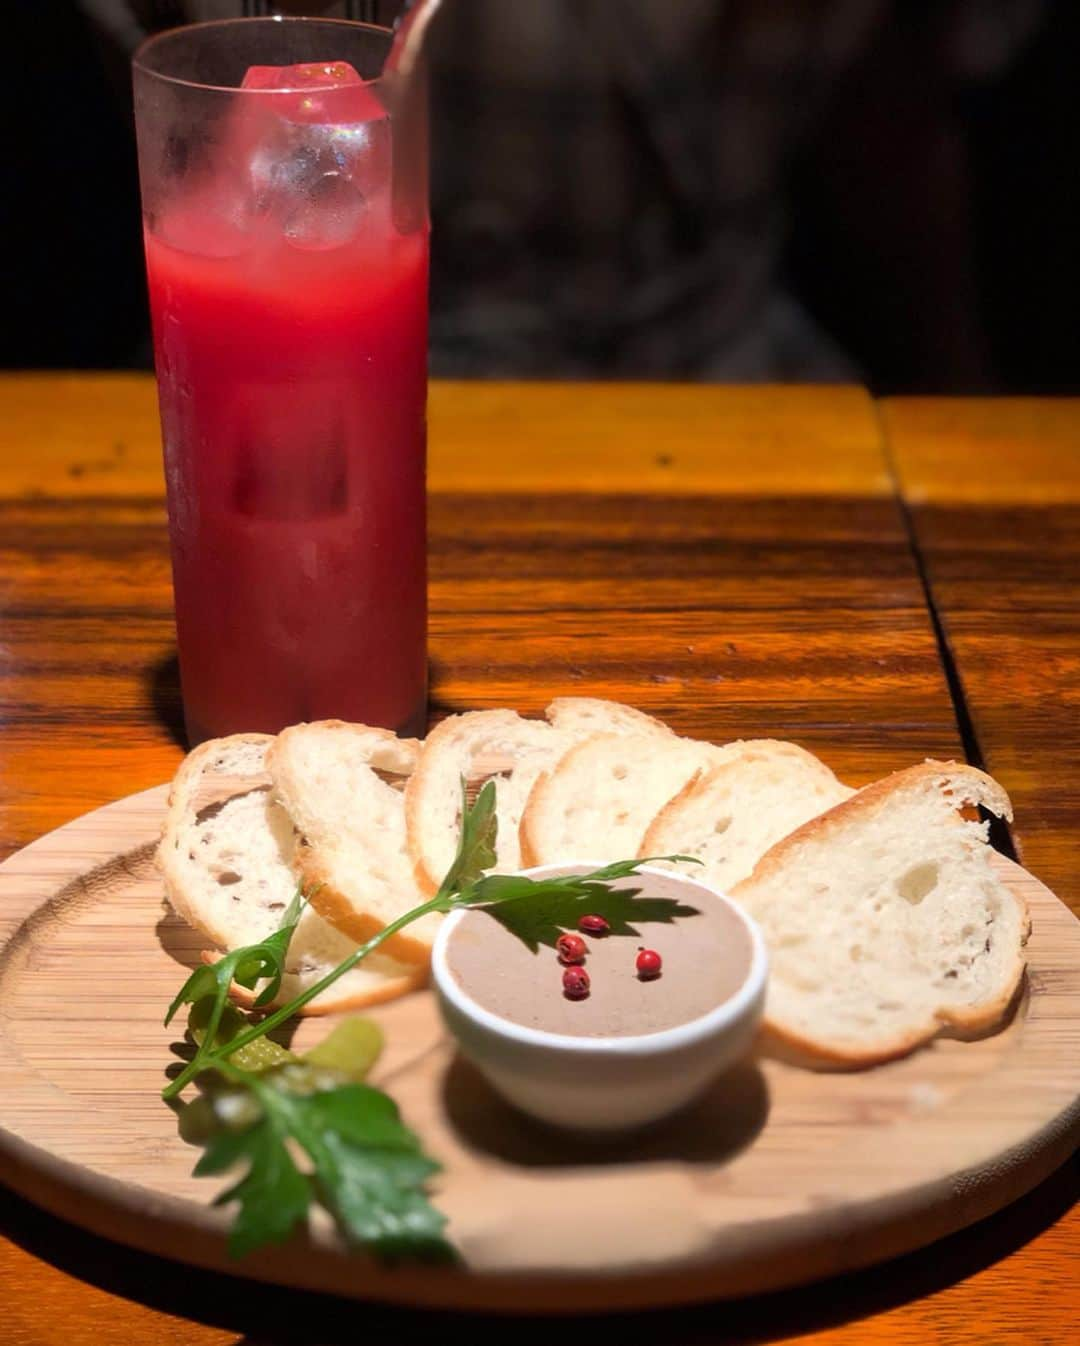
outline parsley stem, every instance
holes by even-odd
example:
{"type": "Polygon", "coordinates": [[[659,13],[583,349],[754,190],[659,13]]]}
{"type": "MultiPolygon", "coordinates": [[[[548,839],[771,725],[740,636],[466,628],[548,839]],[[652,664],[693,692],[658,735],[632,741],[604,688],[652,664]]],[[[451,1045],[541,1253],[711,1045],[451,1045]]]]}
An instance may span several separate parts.
{"type": "MultiPolygon", "coordinates": [[[[392,935],[425,915],[447,910],[447,895],[441,888],[435,897],[406,913],[379,931],[324,977],[265,1018],[248,1028],[219,1048],[206,1054],[202,1060],[200,1070],[216,1068],[237,1050],[269,1032],[295,1015],[297,1011],[333,984],[392,935]]],[[[192,1077],[181,1074],[162,1091],[163,1098],[168,1099],[179,1093],[192,1077]]]]}

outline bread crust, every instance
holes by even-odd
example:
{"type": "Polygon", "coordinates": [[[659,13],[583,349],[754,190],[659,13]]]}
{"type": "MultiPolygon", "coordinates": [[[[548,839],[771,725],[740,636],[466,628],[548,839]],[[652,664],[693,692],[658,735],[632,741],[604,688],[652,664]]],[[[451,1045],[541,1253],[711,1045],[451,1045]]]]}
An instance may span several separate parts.
{"type": "MultiPolygon", "coordinates": [[[[430,753],[433,745],[437,747],[446,740],[455,738],[466,715],[454,715],[442,720],[427,736],[416,767],[405,786],[404,801],[407,841],[417,884],[421,891],[434,895],[442,877],[433,875],[426,862],[419,839],[421,832],[421,810],[433,771],[430,753]]],[[[504,712],[509,717],[516,712],[504,712]]]]}
{"type": "Polygon", "coordinates": [[[518,828],[519,848],[524,868],[533,867],[541,863],[538,850],[533,841],[532,828],[542,802],[549,787],[551,779],[564,764],[570,762],[574,755],[600,735],[592,735],[571,745],[549,771],[541,772],[534,781],[523,808],[518,828]]]}
{"type": "Polygon", "coordinates": [[[519,846],[523,867],[528,868],[536,866],[539,862],[531,840],[529,821],[535,802],[545,788],[552,772],[541,772],[534,782],[527,797],[518,828],[519,846]]]}
{"type": "MultiPolygon", "coordinates": [[[[329,877],[330,869],[308,848],[301,846],[296,863],[297,871],[311,905],[322,918],[358,944],[364,944],[385,928],[385,923],[376,917],[356,908],[352,902],[334,886],[329,877]]],[[[420,974],[425,976],[431,953],[431,943],[417,937],[406,928],[390,936],[379,946],[382,953],[400,962],[417,966],[420,974]]]]}

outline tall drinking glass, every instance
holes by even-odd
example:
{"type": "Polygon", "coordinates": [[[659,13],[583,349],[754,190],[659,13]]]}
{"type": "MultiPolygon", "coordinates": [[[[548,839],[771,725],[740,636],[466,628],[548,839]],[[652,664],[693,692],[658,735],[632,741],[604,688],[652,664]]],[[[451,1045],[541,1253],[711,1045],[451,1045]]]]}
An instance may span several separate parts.
{"type": "Polygon", "coordinates": [[[245,730],[273,732],[296,721],[338,716],[409,732],[421,731],[426,698],[425,431],[428,245],[426,148],[421,101],[391,99],[377,78],[390,45],[390,32],[367,25],[315,19],[249,19],[194,25],[149,39],[135,56],[134,86],[146,254],[166,472],[182,693],[190,741],[245,730]]]}

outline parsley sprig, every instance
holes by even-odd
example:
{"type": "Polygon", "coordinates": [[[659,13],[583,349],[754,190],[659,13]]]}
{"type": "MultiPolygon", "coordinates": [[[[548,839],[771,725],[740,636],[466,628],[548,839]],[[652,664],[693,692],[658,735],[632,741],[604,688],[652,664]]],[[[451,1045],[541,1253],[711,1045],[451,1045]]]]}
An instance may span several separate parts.
{"type": "Polygon", "coordinates": [[[215,1204],[239,1203],[230,1235],[230,1253],[238,1258],[264,1244],[284,1242],[306,1218],[314,1196],[327,1208],[347,1240],[386,1258],[406,1256],[445,1261],[452,1253],[441,1233],[446,1219],[429,1203],[423,1187],[440,1166],[424,1153],[417,1138],[402,1125],[396,1105],[383,1091],[357,1082],[303,1093],[275,1086],[273,1080],[225,1065],[226,1078],[249,1089],[260,1107],[259,1115],[241,1130],[222,1128],[212,1133],[194,1172],[198,1175],[219,1175],[244,1160],[248,1171],[236,1184],[217,1196],[215,1204]],[[290,1141],[300,1148],[311,1164],[311,1173],[302,1172],[291,1153],[290,1141]]]}
{"type": "MultiPolygon", "coordinates": [[[[230,1252],[239,1257],[266,1243],[284,1242],[306,1219],[314,1201],[330,1212],[345,1240],[387,1258],[448,1259],[455,1254],[443,1234],[445,1219],[429,1202],[425,1185],[440,1168],[403,1124],[392,1098],[362,1081],[382,1043],[376,1026],[361,1020],[347,1020],[305,1057],[298,1057],[266,1037],[396,933],[426,915],[483,906],[532,949],[551,943],[586,912],[605,915],[613,934],[637,935],[633,921],[669,921],[696,911],[671,900],[639,897],[640,888],[613,888],[615,881],[634,875],[647,860],[618,861],[592,873],[539,879],[485,873],[495,864],[497,829],[495,785],[489,780],[470,807],[462,781],[461,831],[455,857],[435,895],[380,930],[332,971],[284,1005],[253,1023],[228,1003],[233,981],[249,990],[264,981],[253,1007],[266,1007],[280,991],[290,941],[303,912],[306,895],[298,891],[273,935],[193,971],[168,1009],[165,1025],[187,1004],[195,1054],[161,1093],[174,1101],[190,1083],[204,1091],[181,1115],[181,1133],[206,1147],[194,1173],[216,1176],[243,1162],[245,1174],[216,1201],[238,1206],[230,1234],[230,1252]]],[[[683,855],[662,860],[694,860],[683,855]]]]}

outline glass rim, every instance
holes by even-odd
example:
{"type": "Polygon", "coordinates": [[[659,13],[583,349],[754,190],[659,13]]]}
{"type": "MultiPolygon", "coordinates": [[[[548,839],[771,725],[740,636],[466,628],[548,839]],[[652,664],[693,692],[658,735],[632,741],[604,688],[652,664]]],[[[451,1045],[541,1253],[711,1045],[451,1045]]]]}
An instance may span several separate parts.
{"type": "MultiPolygon", "coordinates": [[[[284,92],[303,92],[305,89],[245,89],[238,85],[218,85],[166,74],[146,64],[143,58],[149,49],[181,34],[189,34],[215,29],[234,29],[247,26],[280,26],[298,24],[307,27],[317,26],[350,30],[392,40],[393,28],[347,19],[300,15],[272,15],[228,18],[204,21],[167,29],[147,37],[138,46],[132,56],[132,69],[154,79],[179,87],[209,92],[234,94],[271,96],[284,92]]],[[[382,74],[374,79],[362,81],[366,85],[378,84],[382,74]]]]}

